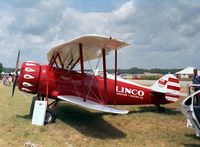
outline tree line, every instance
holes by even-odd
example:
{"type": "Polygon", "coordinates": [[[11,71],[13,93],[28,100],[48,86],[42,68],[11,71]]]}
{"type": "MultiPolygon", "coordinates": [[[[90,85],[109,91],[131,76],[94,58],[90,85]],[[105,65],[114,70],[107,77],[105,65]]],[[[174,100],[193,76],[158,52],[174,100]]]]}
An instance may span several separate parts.
{"type": "MultiPolygon", "coordinates": [[[[146,72],[151,73],[166,74],[171,73],[173,74],[183,69],[162,69],[158,68],[146,69],[134,67],[133,68],[127,69],[118,69],[118,74],[142,74],[146,72]]],[[[3,67],[3,65],[4,64],[0,63],[0,73],[3,72],[7,73],[14,72],[15,69],[13,68],[9,68],[3,67]]],[[[110,73],[114,73],[114,69],[108,69],[107,72],[110,73]]]]}
{"type": "MultiPolygon", "coordinates": [[[[151,73],[166,74],[171,73],[173,74],[183,69],[162,69],[158,68],[146,69],[134,67],[133,68],[127,69],[118,69],[118,74],[142,74],[146,72],[151,73]]],[[[114,69],[108,69],[107,71],[110,73],[114,73],[114,69]]]]}
{"type": "Polygon", "coordinates": [[[15,70],[16,69],[12,68],[3,67],[3,65],[0,61],[0,75],[2,72],[7,73],[14,72],[15,70]]]}
{"type": "Polygon", "coordinates": [[[0,72],[1,74],[3,67],[3,65],[0,61],[0,72]]]}

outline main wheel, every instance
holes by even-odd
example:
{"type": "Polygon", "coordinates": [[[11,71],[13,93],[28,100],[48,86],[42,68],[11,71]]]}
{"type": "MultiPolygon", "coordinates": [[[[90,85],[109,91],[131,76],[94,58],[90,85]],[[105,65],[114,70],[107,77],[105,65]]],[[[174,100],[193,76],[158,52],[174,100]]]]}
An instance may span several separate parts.
{"type": "Polygon", "coordinates": [[[45,122],[44,120],[45,124],[50,123],[56,122],[55,121],[56,118],[55,115],[51,109],[47,108],[45,118],[45,122]]]}
{"type": "Polygon", "coordinates": [[[33,116],[33,112],[35,104],[35,101],[39,99],[37,98],[39,97],[35,96],[32,98],[32,100],[30,108],[29,115],[32,117],[33,116]]]}

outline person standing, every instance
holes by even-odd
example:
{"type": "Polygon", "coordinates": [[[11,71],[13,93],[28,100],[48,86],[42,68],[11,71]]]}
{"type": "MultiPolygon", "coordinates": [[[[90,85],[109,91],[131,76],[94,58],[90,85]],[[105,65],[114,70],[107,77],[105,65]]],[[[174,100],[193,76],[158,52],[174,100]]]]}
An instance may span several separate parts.
{"type": "MultiPolygon", "coordinates": [[[[195,92],[199,90],[200,90],[200,76],[198,76],[198,71],[199,70],[195,69],[193,70],[194,74],[192,81],[193,84],[197,84],[197,86],[194,86],[194,90],[195,92]]],[[[195,100],[196,98],[195,102],[197,102],[195,104],[199,106],[200,106],[200,93],[199,93],[195,95],[195,100]]]]}
{"type": "MultiPolygon", "coordinates": [[[[192,82],[194,83],[192,84],[200,84],[200,76],[198,76],[198,70],[196,69],[193,70],[194,73],[192,82]]],[[[200,86],[195,86],[194,89],[196,91],[200,90],[200,86]]]]}
{"type": "Polygon", "coordinates": [[[3,76],[3,85],[6,86],[6,78],[7,77],[3,76]]]}
{"type": "Polygon", "coordinates": [[[10,88],[12,81],[12,77],[13,76],[9,75],[8,80],[8,85],[10,88]]]}

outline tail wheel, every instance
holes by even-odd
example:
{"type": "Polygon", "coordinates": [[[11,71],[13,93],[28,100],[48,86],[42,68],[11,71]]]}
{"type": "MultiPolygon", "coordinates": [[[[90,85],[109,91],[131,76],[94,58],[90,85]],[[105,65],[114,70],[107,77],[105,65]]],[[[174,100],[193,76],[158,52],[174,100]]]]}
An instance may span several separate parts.
{"type": "Polygon", "coordinates": [[[55,116],[55,115],[51,109],[47,108],[45,117],[45,121],[44,121],[47,125],[47,123],[51,123],[55,122],[56,117],[55,116]]]}
{"type": "Polygon", "coordinates": [[[159,109],[158,107],[158,111],[162,113],[163,112],[165,112],[165,108],[164,107],[160,107],[159,109]]]}
{"type": "Polygon", "coordinates": [[[156,105],[156,106],[158,110],[158,112],[162,112],[161,113],[165,112],[165,108],[160,106],[161,105],[156,105]]]}
{"type": "Polygon", "coordinates": [[[35,96],[32,98],[32,100],[30,108],[29,115],[32,117],[33,116],[33,112],[35,104],[35,101],[39,99],[37,98],[39,97],[35,96]]]}

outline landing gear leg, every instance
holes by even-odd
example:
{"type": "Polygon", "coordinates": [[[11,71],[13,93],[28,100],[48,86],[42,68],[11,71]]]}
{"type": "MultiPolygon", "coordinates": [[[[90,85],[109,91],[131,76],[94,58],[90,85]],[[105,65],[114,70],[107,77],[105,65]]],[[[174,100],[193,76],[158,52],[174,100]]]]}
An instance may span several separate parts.
{"type": "Polygon", "coordinates": [[[156,105],[156,106],[158,110],[158,111],[162,113],[163,112],[165,112],[165,108],[160,106],[161,105],[156,105]]]}
{"type": "Polygon", "coordinates": [[[50,108],[47,108],[44,122],[46,123],[44,124],[53,123],[54,123],[56,118],[55,114],[53,112],[50,108]]]}
{"type": "Polygon", "coordinates": [[[45,120],[45,124],[52,123],[54,123],[56,119],[56,117],[53,111],[53,110],[57,105],[59,101],[57,100],[49,104],[47,110],[46,111],[45,120]]]}

